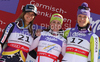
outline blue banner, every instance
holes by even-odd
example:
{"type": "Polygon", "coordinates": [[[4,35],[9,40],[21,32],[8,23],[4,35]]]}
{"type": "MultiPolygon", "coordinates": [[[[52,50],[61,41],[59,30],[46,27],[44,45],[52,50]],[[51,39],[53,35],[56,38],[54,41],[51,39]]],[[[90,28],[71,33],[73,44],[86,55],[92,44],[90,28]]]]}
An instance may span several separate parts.
{"type": "Polygon", "coordinates": [[[15,14],[16,12],[19,1],[20,0],[0,0],[0,10],[11,13],[15,14]]]}
{"type": "Polygon", "coordinates": [[[99,36],[100,38],[100,15],[93,13],[91,13],[90,24],[91,22],[93,32],[99,36]]]}
{"type": "Polygon", "coordinates": [[[100,48],[99,51],[99,55],[98,59],[100,59],[100,48]]]}

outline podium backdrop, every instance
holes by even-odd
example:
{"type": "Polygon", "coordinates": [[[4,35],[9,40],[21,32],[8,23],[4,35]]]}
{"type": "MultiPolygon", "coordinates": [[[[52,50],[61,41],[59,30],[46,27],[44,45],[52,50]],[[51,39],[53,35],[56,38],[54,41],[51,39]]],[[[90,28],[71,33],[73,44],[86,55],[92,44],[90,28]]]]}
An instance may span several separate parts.
{"type": "MultiPolygon", "coordinates": [[[[53,13],[59,13],[63,15],[64,19],[64,23],[62,29],[64,30],[68,28],[69,27],[75,27],[77,15],[77,10],[78,6],[80,6],[83,2],[87,2],[88,3],[90,8],[91,8],[91,16],[90,20],[93,30],[93,32],[97,34],[100,38],[100,1],[98,0],[0,0],[0,38],[4,29],[7,25],[8,24],[11,22],[14,22],[18,17],[21,13],[23,8],[26,4],[33,4],[37,6],[38,10],[38,15],[37,15],[35,20],[34,23],[34,24],[45,27],[48,27],[49,25],[50,18],[53,13]]],[[[61,55],[58,61],[60,61],[62,57],[61,55]]],[[[32,62],[31,60],[27,62],[32,62]]],[[[38,27],[39,26],[35,27],[38,28],[38,27]]]]}

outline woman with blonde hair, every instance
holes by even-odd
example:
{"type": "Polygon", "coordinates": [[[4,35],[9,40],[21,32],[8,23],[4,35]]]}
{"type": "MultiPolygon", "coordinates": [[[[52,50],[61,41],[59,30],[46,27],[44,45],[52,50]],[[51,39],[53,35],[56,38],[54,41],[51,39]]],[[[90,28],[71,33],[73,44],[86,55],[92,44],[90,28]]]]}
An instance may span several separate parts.
{"type": "Polygon", "coordinates": [[[62,62],[87,62],[87,60],[90,50],[91,52],[91,62],[98,62],[98,58],[99,46],[99,38],[96,34],[92,32],[91,26],[89,21],[90,17],[90,8],[89,8],[87,3],[85,2],[83,2],[81,6],[78,7],[77,16],[77,22],[75,28],[70,28],[65,30],[64,35],[64,37],[67,39],[68,43],[67,41],[66,53],[63,59],[62,58],[62,62]]]}
{"type": "Polygon", "coordinates": [[[37,37],[32,44],[31,49],[30,47],[30,51],[37,47],[37,57],[35,62],[56,62],[58,58],[60,53],[62,53],[62,55],[64,55],[66,50],[66,39],[64,39],[62,33],[63,35],[63,30],[62,32],[61,27],[63,23],[63,18],[61,14],[56,13],[54,14],[53,14],[50,20],[50,28],[44,30],[39,34],[41,35],[37,37]]]}

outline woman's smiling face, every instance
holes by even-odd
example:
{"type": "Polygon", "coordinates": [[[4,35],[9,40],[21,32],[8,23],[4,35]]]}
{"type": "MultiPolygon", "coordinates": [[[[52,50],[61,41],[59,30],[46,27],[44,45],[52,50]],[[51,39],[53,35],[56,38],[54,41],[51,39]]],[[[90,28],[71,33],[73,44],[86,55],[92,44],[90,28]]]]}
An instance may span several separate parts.
{"type": "Polygon", "coordinates": [[[34,12],[26,12],[25,16],[24,14],[25,24],[29,25],[28,24],[35,18],[35,16],[34,12]]]}
{"type": "Polygon", "coordinates": [[[86,26],[89,22],[89,18],[85,15],[79,14],[77,17],[77,21],[79,26],[82,27],[86,26]]]}

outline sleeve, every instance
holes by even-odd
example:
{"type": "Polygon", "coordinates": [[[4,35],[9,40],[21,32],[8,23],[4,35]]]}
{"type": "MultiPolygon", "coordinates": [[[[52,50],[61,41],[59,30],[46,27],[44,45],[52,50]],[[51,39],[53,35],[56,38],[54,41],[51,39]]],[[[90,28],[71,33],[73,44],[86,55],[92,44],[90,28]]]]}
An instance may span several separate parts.
{"type": "Polygon", "coordinates": [[[31,45],[29,51],[33,50],[34,49],[38,46],[39,42],[41,36],[40,36],[36,38],[31,45]]]}
{"type": "Polygon", "coordinates": [[[13,23],[9,23],[11,24],[8,24],[4,30],[4,31],[1,37],[0,42],[1,46],[3,47],[4,44],[13,30],[15,24],[13,23]]]}
{"type": "Polygon", "coordinates": [[[66,48],[67,42],[68,41],[64,40],[62,46],[62,55],[64,56],[66,52],[66,48]]]}
{"type": "Polygon", "coordinates": [[[32,58],[36,59],[37,55],[36,51],[34,50],[33,50],[29,52],[29,54],[32,58]]]}
{"type": "Polygon", "coordinates": [[[99,49],[99,37],[95,34],[93,34],[90,40],[90,44],[91,56],[91,62],[98,62],[99,49]]]}
{"type": "Polygon", "coordinates": [[[0,55],[1,57],[1,53],[3,52],[3,46],[8,38],[14,27],[14,23],[9,23],[11,24],[8,24],[4,30],[4,31],[0,39],[0,55]]]}

